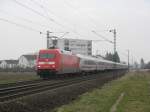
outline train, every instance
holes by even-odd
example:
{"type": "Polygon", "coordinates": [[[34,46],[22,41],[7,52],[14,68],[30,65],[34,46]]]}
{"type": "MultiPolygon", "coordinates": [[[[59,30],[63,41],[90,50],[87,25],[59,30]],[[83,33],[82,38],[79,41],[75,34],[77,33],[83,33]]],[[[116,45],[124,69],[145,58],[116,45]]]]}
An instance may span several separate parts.
{"type": "Polygon", "coordinates": [[[104,59],[91,56],[87,56],[79,54],[75,54],[70,51],[60,50],[62,49],[58,49],[54,48],[56,49],[43,49],[39,50],[39,52],[37,56],[36,65],[36,69],[37,75],[38,75],[42,78],[47,78],[58,75],[69,74],[80,74],[95,73],[108,70],[125,70],[127,69],[127,65],[125,64],[118,63],[110,61],[104,59]]]}

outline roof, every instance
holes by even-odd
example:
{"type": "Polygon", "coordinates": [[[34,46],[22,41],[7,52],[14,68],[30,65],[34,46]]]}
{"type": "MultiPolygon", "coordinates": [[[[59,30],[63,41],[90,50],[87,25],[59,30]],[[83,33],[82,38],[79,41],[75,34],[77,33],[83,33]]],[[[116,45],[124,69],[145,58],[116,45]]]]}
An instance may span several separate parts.
{"type": "Polygon", "coordinates": [[[36,55],[21,55],[23,56],[28,60],[35,60],[36,59],[36,55]]]}
{"type": "Polygon", "coordinates": [[[18,60],[3,60],[8,64],[18,64],[18,60]]]}
{"type": "Polygon", "coordinates": [[[95,57],[103,59],[105,59],[105,57],[99,54],[100,55],[95,55],[95,57]]]}
{"type": "Polygon", "coordinates": [[[81,39],[69,38],[59,38],[55,36],[52,37],[57,38],[60,40],[65,40],[74,41],[72,40],[76,41],[74,42],[79,41],[92,42],[92,40],[85,39],[81,39]]]}

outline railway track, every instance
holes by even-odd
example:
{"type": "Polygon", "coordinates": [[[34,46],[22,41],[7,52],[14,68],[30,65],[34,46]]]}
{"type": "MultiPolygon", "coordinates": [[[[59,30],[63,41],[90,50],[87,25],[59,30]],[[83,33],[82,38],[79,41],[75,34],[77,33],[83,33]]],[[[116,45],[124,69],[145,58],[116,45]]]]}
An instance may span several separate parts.
{"type": "Polygon", "coordinates": [[[41,79],[37,79],[35,80],[25,81],[21,81],[10,83],[4,84],[0,84],[0,89],[3,88],[9,87],[13,86],[22,85],[34,83],[38,82],[37,83],[43,80],[41,79]]]}
{"type": "Polygon", "coordinates": [[[73,78],[68,79],[58,80],[53,81],[49,80],[40,82],[35,82],[27,84],[26,83],[21,85],[17,85],[9,87],[3,88],[0,89],[0,102],[2,102],[14,99],[28,95],[29,95],[45,91],[60,88],[58,87],[62,87],[70,85],[75,84],[86,81],[93,80],[97,79],[99,76],[100,75],[92,75],[88,76],[76,77],[72,79],[73,78]]]}

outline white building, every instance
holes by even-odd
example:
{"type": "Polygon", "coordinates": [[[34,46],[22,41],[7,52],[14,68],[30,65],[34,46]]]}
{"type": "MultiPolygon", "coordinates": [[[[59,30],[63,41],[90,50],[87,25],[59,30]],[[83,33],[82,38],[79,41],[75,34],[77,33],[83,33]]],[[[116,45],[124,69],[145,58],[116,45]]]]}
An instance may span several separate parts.
{"type": "Polygon", "coordinates": [[[0,67],[3,68],[13,68],[18,66],[18,60],[3,60],[2,62],[1,60],[0,67]]]}
{"type": "Polygon", "coordinates": [[[25,68],[30,67],[28,68],[33,68],[35,66],[36,62],[36,55],[22,55],[21,57],[20,55],[19,62],[19,67],[25,68]]]}
{"type": "Polygon", "coordinates": [[[67,39],[62,38],[60,39],[49,40],[48,45],[49,48],[55,46],[57,48],[63,49],[65,50],[69,50],[73,52],[73,53],[87,55],[92,55],[92,42],[91,40],[87,40],[73,39],[67,39]]]}

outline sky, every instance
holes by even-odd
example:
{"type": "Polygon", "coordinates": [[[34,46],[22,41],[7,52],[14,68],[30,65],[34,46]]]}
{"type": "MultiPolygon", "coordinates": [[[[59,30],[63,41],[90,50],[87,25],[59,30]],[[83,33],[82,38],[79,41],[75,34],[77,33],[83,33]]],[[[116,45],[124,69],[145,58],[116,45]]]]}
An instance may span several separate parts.
{"type": "MultiPolygon", "coordinates": [[[[46,48],[46,31],[48,30],[54,33],[50,34],[60,37],[66,32],[70,32],[63,37],[66,38],[84,39],[93,40],[103,40],[101,37],[93,33],[94,30],[96,33],[105,37],[112,41],[113,41],[113,34],[108,31],[115,28],[117,32],[117,50],[119,54],[122,61],[127,61],[127,51],[129,48],[130,54],[130,63],[133,63],[135,61],[139,61],[142,57],[146,62],[150,61],[150,13],[150,0],[0,0],[0,60],[9,59],[17,59],[23,54],[31,53],[36,52],[40,49],[46,48]],[[39,33],[42,32],[42,34],[39,33]]],[[[113,44],[105,41],[93,41],[93,54],[99,54],[103,55],[107,52],[113,52],[113,44]]]]}

